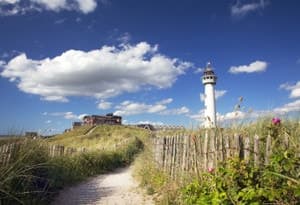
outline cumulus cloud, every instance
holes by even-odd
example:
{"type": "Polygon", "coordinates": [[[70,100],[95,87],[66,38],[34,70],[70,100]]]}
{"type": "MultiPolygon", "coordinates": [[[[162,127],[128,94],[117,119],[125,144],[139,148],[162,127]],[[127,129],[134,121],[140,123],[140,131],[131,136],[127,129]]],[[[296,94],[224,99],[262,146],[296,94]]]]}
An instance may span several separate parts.
{"type": "Polygon", "coordinates": [[[300,111],[300,100],[295,100],[295,101],[288,103],[280,107],[275,108],[274,111],[275,113],[280,114],[287,114],[287,113],[300,111]]]}
{"type": "Polygon", "coordinates": [[[91,96],[99,99],[103,99],[116,96],[125,92],[130,93],[138,91],[144,88],[154,87],[160,89],[171,87],[176,80],[178,76],[184,74],[186,69],[193,65],[188,62],[182,62],[177,59],[168,57],[158,52],[158,46],[152,46],[145,42],[142,42],[135,45],[131,45],[127,44],[120,47],[108,46],[104,46],[100,49],[88,51],[74,50],[68,50],[56,57],[39,60],[29,59],[25,53],[16,56],[3,66],[3,71],[0,76],[8,78],[12,82],[16,83],[20,90],[26,93],[39,95],[44,100],[66,102],[68,96],[91,96]]]}
{"type": "Polygon", "coordinates": [[[29,12],[31,12],[35,11],[40,12],[44,10],[46,10],[58,12],[63,10],[67,10],[69,11],[73,10],[78,11],[85,14],[89,13],[95,10],[97,6],[97,0],[0,0],[0,15],[6,16],[17,15],[23,15],[29,12]]]}
{"type": "Polygon", "coordinates": [[[250,65],[233,66],[230,67],[229,72],[233,74],[245,73],[262,72],[266,70],[268,65],[268,63],[264,61],[256,61],[249,64],[250,65]]]}
{"type": "Polygon", "coordinates": [[[198,121],[203,122],[205,118],[205,109],[201,109],[198,113],[189,115],[190,118],[198,121]]]}
{"type": "Polygon", "coordinates": [[[145,120],[147,121],[139,121],[135,123],[130,123],[133,124],[150,124],[156,126],[157,125],[161,125],[159,126],[164,125],[164,123],[159,121],[151,121],[145,120]]]}
{"type": "Polygon", "coordinates": [[[42,114],[48,116],[63,117],[64,119],[73,120],[82,120],[84,116],[88,115],[87,114],[83,114],[77,115],[72,112],[68,111],[70,112],[57,112],[49,113],[45,112],[42,114]]]}
{"type": "Polygon", "coordinates": [[[160,113],[160,114],[165,115],[180,115],[187,114],[191,111],[185,106],[181,106],[183,107],[172,109],[166,110],[160,113]]]}
{"type": "Polygon", "coordinates": [[[198,67],[200,68],[198,68],[193,72],[196,74],[201,73],[206,69],[204,68],[198,67]]]}
{"type": "Polygon", "coordinates": [[[233,112],[229,112],[223,115],[222,114],[218,114],[217,116],[217,120],[220,122],[231,120],[235,120],[239,119],[240,120],[244,119],[247,115],[245,114],[248,114],[242,111],[235,111],[233,112]]]}
{"type": "Polygon", "coordinates": [[[129,101],[125,101],[120,104],[121,105],[116,106],[117,111],[113,114],[118,115],[134,115],[144,113],[158,113],[167,109],[166,103],[167,104],[169,104],[172,100],[171,101],[170,98],[154,103],[156,104],[150,104],[135,102],[129,101]]]}
{"type": "Polygon", "coordinates": [[[171,109],[169,109],[167,105],[171,103],[173,100],[172,98],[168,98],[154,103],[153,104],[149,104],[137,102],[127,101],[122,102],[120,105],[116,106],[117,111],[113,114],[118,115],[134,115],[146,113],[155,113],[161,115],[177,115],[188,114],[190,111],[187,107],[183,106],[179,108],[171,109]]]}
{"type": "Polygon", "coordinates": [[[101,100],[99,104],[98,105],[98,109],[105,110],[110,109],[112,105],[112,103],[110,102],[106,102],[108,101],[101,100]]]}
{"type": "MultiPolygon", "coordinates": [[[[300,99],[295,100],[295,101],[287,103],[281,106],[276,107],[272,109],[264,110],[257,110],[245,111],[241,110],[231,111],[223,114],[219,113],[215,114],[217,115],[217,124],[229,122],[233,120],[244,120],[255,119],[260,117],[269,116],[277,116],[289,114],[289,113],[300,112],[300,99]]],[[[203,109],[198,112],[199,113],[186,115],[189,117],[197,121],[202,125],[204,125],[205,119],[205,110],[203,109]]]]}
{"type": "Polygon", "coordinates": [[[296,98],[300,97],[300,82],[299,80],[296,84],[292,85],[288,83],[283,83],[285,84],[280,85],[280,89],[284,89],[290,91],[290,98],[296,98]]]}
{"type": "MultiPolygon", "coordinates": [[[[216,100],[223,96],[227,93],[227,90],[215,90],[215,96],[216,100]]],[[[203,103],[205,99],[205,94],[201,93],[200,94],[200,99],[203,103]]]]}
{"type": "Polygon", "coordinates": [[[243,4],[238,0],[236,4],[234,4],[231,8],[231,15],[235,17],[243,17],[252,12],[259,11],[259,10],[263,10],[266,6],[267,5],[265,1],[263,0],[255,0],[254,2],[246,4],[243,4]]]}

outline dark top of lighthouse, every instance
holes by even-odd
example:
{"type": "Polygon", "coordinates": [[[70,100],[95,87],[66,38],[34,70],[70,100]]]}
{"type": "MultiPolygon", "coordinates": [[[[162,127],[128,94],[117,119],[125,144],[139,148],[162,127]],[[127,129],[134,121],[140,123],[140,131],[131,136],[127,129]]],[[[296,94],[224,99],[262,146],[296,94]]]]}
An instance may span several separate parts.
{"type": "Polygon", "coordinates": [[[206,67],[203,73],[202,79],[202,83],[205,85],[206,84],[213,84],[215,85],[216,83],[217,77],[214,72],[212,68],[212,66],[210,62],[208,62],[206,67]]]}

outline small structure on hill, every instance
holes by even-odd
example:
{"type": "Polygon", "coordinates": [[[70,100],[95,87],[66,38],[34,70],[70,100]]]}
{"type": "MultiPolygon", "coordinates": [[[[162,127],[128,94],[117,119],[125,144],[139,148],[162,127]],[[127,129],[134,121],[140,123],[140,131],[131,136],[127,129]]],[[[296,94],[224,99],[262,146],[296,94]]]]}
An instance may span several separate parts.
{"type": "Polygon", "coordinates": [[[38,132],[27,131],[26,133],[25,131],[25,137],[29,137],[34,139],[38,137],[39,137],[39,136],[38,132]]]}
{"type": "Polygon", "coordinates": [[[155,129],[153,125],[149,124],[137,124],[136,127],[142,128],[147,130],[154,131],[155,129]]]}
{"type": "Polygon", "coordinates": [[[75,129],[82,126],[83,123],[81,122],[73,122],[72,124],[72,128],[75,129]]]}
{"type": "Polygon", "coordinates": [[[122,117],[120,116],[113,115],[113,113],[109,113],[104,116],[98,115],[83,116],[83,125],[101,125],[105,124],[112,125],[121,125],[122,123],[122,117]]]}
{"type": "Polygon", "coordinates": [[[38,133],[36,132],[27,131],[26,133],[25,131],[25,136],[30,137],[37,137],[38,135],[38,133]]]}

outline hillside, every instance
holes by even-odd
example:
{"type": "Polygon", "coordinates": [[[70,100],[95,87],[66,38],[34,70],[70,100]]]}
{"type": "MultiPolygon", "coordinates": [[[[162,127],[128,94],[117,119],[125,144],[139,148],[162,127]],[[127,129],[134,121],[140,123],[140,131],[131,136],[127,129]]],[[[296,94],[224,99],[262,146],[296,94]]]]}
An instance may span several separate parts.
{"type": "Polygon", "coordinates": [[[75,148],[84,147],[92,150],[95,149],[107,150],[116,148],[116,146],[121,146],[122,144],[126,144],[127,141],[136,137],[143,138],[149,136],[149,132],[143,129],[133,127],[125,126],[117,126],[101,125],[96,127],[88,126],[83,126],[66,133],[61,134],[46,140],[51,144],[56,144],[63,145],[67,147],[73,147],[75,148]]]}

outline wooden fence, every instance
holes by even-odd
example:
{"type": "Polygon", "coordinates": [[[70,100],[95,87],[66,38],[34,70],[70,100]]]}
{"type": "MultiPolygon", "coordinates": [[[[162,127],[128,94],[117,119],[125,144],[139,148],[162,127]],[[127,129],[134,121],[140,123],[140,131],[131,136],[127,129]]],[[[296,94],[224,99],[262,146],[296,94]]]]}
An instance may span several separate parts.
{"type": "MultiPolygon", "coordinates": [[[[16,143],[5,144],[0,146],[0,166],[8,164],[21,149],[21,147],[25,144],[21,142],[14,142],[16,143]]],[[[45,146],[45,148],[49,154],[50,157],[65,156],[76,155],[74,154],[85,152],[87,151],[87,149],[83,147],[81,148],[77,148],[67,147],[60,145],[52,145],[48,146],[45,146]]]]}
{"type": "MultiPolygon", "coordinates": [[[[172,177],[176,178],[180,173],[189,172],[199,173],[198,172],[216,168],[220,162],[225,161],[230,158],[237,157],[244,160],[249,163],[253,163],[254,166],[265,165],[269,163],[269,159],[272,152],[272,138],[270,135],[264,138],[259,137],[258,135],[251,136],[244,136],[236,134],[232,136],[217,136],[213,133],[206,132],[205,136],[186,135],[180,134],[182,135],[159,137],[153,138],[153,148],[154,158],[160,168],[161,168],[172,177]]],[[[289,147],[289,136],[285,134],[283,141],[283,146],[289,147]]]]}
{"type": "MultiPolygon", "coordinates": [[[[24,144],[29,143],[31,142],[26,141],[20,142],[15,142],[7,144],[1,145],[0,146],[0,166],[3,165],[7,164],[13,160],[15,155],[19,152],[24,144]]],[[[79,153],[87,152],[89,150],[88,149],[84,147],[76,148],[70,147],[66,147],[62,145],[45,145],[45,143],[43,147],[47,150],[47,151],[50,157],[65,156],[71,156],[75,155],[79,153]]],[[[108,150],[114,151],[119,149],[128,144],[130,140],[126,139],[116,143],[108,149],[106,147],[106,150],[108,150]]],[[[103,148],[99,150],[105,150],[103,146],[103,148]]]]}

